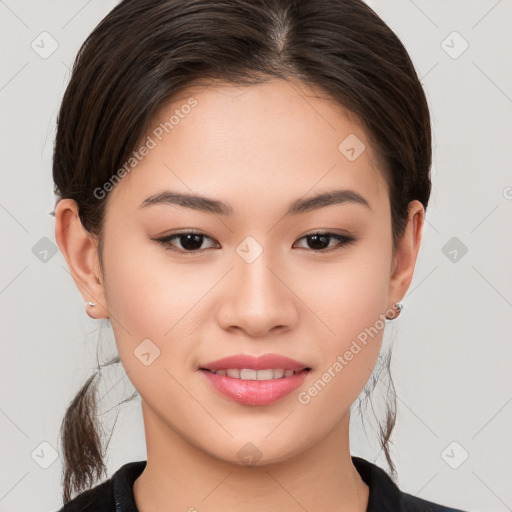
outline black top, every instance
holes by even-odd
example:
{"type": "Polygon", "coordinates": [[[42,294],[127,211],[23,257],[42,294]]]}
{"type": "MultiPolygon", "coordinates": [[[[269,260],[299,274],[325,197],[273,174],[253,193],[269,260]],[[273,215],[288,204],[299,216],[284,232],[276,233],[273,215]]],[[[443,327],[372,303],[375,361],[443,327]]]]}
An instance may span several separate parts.
{"type": "MultiPolygon", "coordinates": [[[[146,461],[138,461],[125,464],[114,473],[111,478],[93,488],[82,493],[67,503],[57,512],[138,512],[133,493],[133,484],[146,466],[146,461]]],[[[363,480],[369,487],[369,500],[366,512],[464,512],[458,509],[447,507],[422,499],[401,491],[387,473],[378,466],[358,457],[352,456],[353,463],[363,480]]]]}

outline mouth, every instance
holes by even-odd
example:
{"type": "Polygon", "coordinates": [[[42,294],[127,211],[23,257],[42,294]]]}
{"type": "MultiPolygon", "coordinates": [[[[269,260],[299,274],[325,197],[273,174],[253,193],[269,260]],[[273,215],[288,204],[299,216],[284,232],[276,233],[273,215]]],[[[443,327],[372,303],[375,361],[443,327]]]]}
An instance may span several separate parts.
{"type": "Polygon", "coordinates": [[[266,381],[287,378],[302,372],[307,372],[311,371],[311,368],[307,367],[297,371],[290,369],[268,369],[258,370],[250,368],[244,368],[240,369],[236,368],[214,370],[210,370],[206,368],[200,368],[200,370],[211,372],[217,375],[226,376],[231,378],[252,381],[266,381]]]}
{"type": "Polygon", "coordinates": [[[215,391],[232,401],[245,405],[260,406],[270,405],[290,394],[302,384],[312,370],[311,366],[277,354],[267,354],[260,356],[255,356],[240,354],[218,360],[199,367],[200,372],[215,391]]]}
{"type": "Polygon", "coordinates": [[[214,372],[221,371],[225,371],[227,375],[236,378],[243,378],[247,380],[258,380],[258,372],[261,372],[262,380],[267,380],[271,378],[282,378],[286,376],[291,376],[290,371],[297,373],[307,369],[312,369],[306,364],[280,354],[268,353],[263,355],[255,356],[248,354],[239,354],[227,357],[202,365],[200,369],[214,372]],[[254,371],[256,371],[256,378],[254,378],[254,371]],[[240,373],[247,376],[240,377],[240,373]],[[270,371],[272,371],[272,377],[270,377],[270,371]],[[227,373],[231,371],[231,375],[227,373]],[[283,375],[280,374],[283,370],[283,375]]]}

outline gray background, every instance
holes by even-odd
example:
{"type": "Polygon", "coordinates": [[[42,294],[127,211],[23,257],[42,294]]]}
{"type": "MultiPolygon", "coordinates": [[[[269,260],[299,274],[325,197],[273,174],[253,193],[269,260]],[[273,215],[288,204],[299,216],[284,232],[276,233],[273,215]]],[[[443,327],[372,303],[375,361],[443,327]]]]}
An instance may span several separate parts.
{"type": "MultiPolygon", "coordinates": [[[[393,371],[399,406],[393,453],[398,470],[400,487],[413,495],[472,511],[512,511],[512,444],[509,439],[512,425],[512,334],[512,176],[510,157],[512,114],[511,32],[512,0],[447,1],[377,0],[368,2],[405,43],[424,85],[432,112],[434,136],[433,191],[416,271],[401,316],[386,328],[384,343],[394,342],[393,371]]],[[[0,77],[1,155],[0,223],[2,235],[0,277],[1,352],[0,423],[0,511],[47,511],[59,509],[61,464],[58,431],[67,404],[96,365],[96,346],[99,340],[110,352],[114,351],[110,326],[87,317],[80,295],[55,244],[51,158],[57,110],[69,77],[69,70],[79,46],[102,17],[117,3],[113,1],[30,1],[0,0],[1,73],[0,77]],[[52,50],[52,38],[59,46],[49,57],[40,53],[52,50]]],[[[146,459],[139,398],[122,406],[106,460],[110,474],[127,461],[146,459]]],[[[102,379],[101,394],[107,433],[116,416],[110,408],[134,390],[123,372],[115,369],[102,379]]],[[[352,452],[387,467],[370,432],[368,441],[356,423],[352,435],[352,452]]]]}

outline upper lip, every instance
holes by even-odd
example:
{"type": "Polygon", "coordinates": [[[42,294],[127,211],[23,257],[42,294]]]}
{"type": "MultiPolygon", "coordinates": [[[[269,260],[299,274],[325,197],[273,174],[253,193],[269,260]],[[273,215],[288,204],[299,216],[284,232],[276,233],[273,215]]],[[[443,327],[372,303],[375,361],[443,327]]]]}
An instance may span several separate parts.
{"type": "Polygon", "coordinates": [[[246,354],[240,354],[227,357],[213,361],[201,366],[200,369],[206,369],[211,371],[215,371],[225,369],[252,369],[256,370],[275,369],[293,370],[297,372],[310,368],[307,365],[292,359],[278,354],[269,353],[258,356],[246,354]]]}

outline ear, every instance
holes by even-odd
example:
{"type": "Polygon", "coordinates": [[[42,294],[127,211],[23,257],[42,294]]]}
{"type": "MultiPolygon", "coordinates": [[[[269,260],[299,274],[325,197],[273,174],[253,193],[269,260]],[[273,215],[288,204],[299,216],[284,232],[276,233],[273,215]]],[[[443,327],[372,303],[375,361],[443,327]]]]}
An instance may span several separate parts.
{"type": "Polygon", "coordinates": [[[409,203],[409,211],[408,222],[403,237],[398,241],[392,264],[389,291],[389,295],[393,304],[400,301],[405,295],[412,281],[415,265],[420,247],[422,238],[425,212],[422,204],[419,200],[415,200],[409,203]]]}
{"type": "Polygon", "coordinates": [[[97,304],[93,307],[87,307],[87,313],[93,318],[108,318],[109,314],[106,301],[97,247],[99,241],[85,230],[78,215],[78,207],[76,201],[69,199],[61,199],[57,204],[55,210],[55,235],[58,246],[64,257],[74,281],[85,301],[91,301],[97,304]]]}

